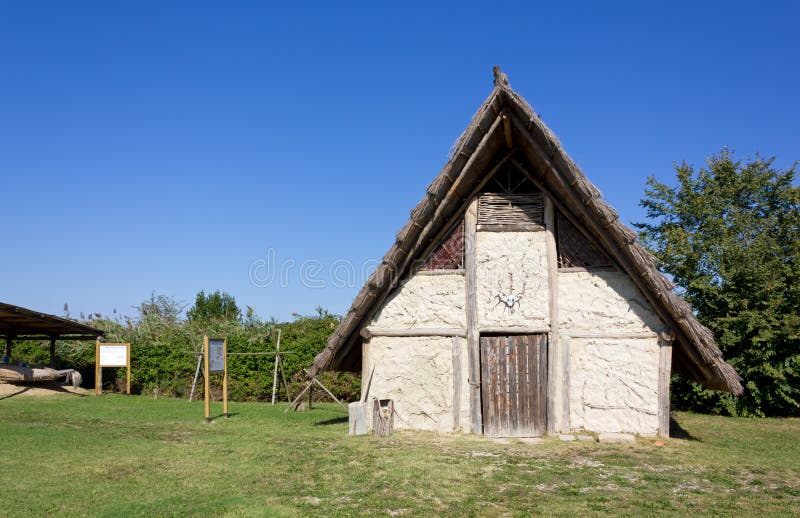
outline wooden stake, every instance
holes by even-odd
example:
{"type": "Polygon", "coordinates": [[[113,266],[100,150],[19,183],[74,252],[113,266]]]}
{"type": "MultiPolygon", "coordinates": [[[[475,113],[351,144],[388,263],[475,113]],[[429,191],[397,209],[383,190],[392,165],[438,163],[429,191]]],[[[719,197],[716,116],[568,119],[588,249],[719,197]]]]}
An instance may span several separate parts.
{"type": "Polygon", "coordinates": [[[295,405],[305,393],[307,391],[311,388],[312,384],[312,382],[308,381],[304,389],[299,393],[297,397],[293,400],[291,402],[284,412],[285,413],[292,409],[295,405]]]}
{"type": "Polygon", "coordinates": [[[282,364],[280,366],[280,371],[281,377],[283,384],[287,401],[291,400],[291,396],[288,383],[285,374],[282,364]]]}
{"type": "Polygon", "coordinates": [[[360,402],[365,403],[369,393],[374,373],[375,369],[375,368],[374,364],[373,366],[370,373],[369,378],[363,393],[361,397],[360,402]]]}
{"type": "Polygon", "coordinates": [[[195,392],[197,380],[199,376],[200,370],[203,360],[203,355],[197,355],[197,362],[195,374],[192,385],[190,393],[189,401],[191,402],[193,400],[193,396],[195,392]]]}
{"type": "Polygon", "coordinates": [[[101,395],[101,386],[102,382],[101,378],[102,374],[102,370],[100,366],[100,344],[99,340],[96,340],[96,344],[95,357],[96,360],[95,365],[95,391],[96,395],[101,395]]]}
{"type": "Polygon", "coordinates": [[[329,390],[315,377],[314,376],[313,381],[315,383],[327,393],[332,399],[346,410],[348,408],[329,390]]]}
{"type": "MultiPolygon", "coordinates": [[[[314,376],[307,382],[306,386],[295,399],[291,401],[284,413],[295,406],[295,405],[305,393],[307,390],[309,399],[308,406],[308,410],[311,410],[313,389],[313,385],[316,384],[326,392],[332,399],[346,410],[348,408],[321,382],[314,376]]],[[[307,369],[305,373],[309,373],[307,369]]]]}
{"type": "Polygon", "coordinates": [[[271,404],[275,406],[276,399],[278,376],[278,372],[280,361],[280,349],[281,333],[281,329],[277,330],[278,335],[276,345],[276,350],[274,371],[273,382],[272,399],[271,404]]]}
{"type": "Polygon", "coordinates": [[[209,343],[208,336],[204,336],[204,345],[203,349],[204,359],[204,385],[205,407],[205,423],[211,423],[210,410],[210,404],[209,359],[209,343]]]}
{"type": "Polygon", "coordinates": [[[130,362],[131,345],[127,343],[126,352],[126,362],[127,366],[126,371],[127,378],[126,379],[126,391],[127,395],[130,395],[131,375],[131,360],[130,362]]]}
{"type": "Polygon", "coordinates": [[[223,385],[222,389],[223,399],[223,415],[225,418],[229,418],[228,405],[228,398],[227,394],[228,390],[228,381],[227,358],[227,339],[224,339],[223,344],[223,385]]]}

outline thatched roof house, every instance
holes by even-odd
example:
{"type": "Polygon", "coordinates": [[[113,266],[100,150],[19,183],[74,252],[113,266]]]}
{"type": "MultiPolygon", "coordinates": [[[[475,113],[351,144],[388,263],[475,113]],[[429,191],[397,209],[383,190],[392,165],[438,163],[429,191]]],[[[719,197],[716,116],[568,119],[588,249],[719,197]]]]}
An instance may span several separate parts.
{"type": "Polygon", "coordinates": [[[622,431],[645,434],[668,433],[670,372],[677,372],[712,389],[742,393],[740,378],[715,345],[712,333],[695,319],[689,305],[673,292],[673,284],[657,270],[655,258],[636,242],[636,233],[623,224],[526,101],[511,89],[504,74],[495,69],[495,87],[456,144],[450,160],[428,188],[378,268],[363,287],[325,349],[316,357],[311,374],[327,369],[361,370],[368,398],[393,398],[399,427],[467,431],[497,435],[530,435],[567,430],[622,431]]]}

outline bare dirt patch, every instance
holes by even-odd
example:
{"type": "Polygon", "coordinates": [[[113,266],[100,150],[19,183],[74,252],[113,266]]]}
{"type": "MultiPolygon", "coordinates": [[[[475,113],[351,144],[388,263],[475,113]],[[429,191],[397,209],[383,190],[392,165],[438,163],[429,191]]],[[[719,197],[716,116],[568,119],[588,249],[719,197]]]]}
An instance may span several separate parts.
{"type": "Polygon", "coordinates": [[[0,383],[0,399],[14,398],[19,397],[42,396],[64,395],[65,394],[82,396],[92,394],[90,390],[83,388],[74,388],[69,384],[62,384],[58,382],[44,382],[42,383],[16,384],[0,383]]]}

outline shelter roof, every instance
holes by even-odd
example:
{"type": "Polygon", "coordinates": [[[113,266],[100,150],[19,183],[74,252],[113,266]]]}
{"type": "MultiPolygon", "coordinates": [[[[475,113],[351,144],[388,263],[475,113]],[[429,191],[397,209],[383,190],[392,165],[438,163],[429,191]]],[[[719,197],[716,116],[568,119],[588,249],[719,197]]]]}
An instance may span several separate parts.
{"type": "Polygon", "coordinates": [[[70,319],[55,316],[0,302],[0,337],[18,339],[47,339],[51,338],[70,339],[94,339],[103,335],[103,331],[70,319]]]}

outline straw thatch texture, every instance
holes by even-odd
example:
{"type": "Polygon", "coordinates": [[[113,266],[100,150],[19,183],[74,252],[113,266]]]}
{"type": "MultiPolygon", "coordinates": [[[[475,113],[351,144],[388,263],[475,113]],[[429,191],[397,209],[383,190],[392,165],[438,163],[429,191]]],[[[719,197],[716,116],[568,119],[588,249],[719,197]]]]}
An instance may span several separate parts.
{"type": "Polygon", "coordinates": [[[616,211],[602,199],[602,195],[566,153],[558,140],[523,98],[511,89],[505,75],[497,70],[495,87],[454,146],[448,162],[426,190],[425,196],[411,212],[409,220],[396,236],[396,240],[379,266],[356,297],[350,309],[328,342],[328,346],[315,359],[311,375],[329,368],[355,368],[360,355],[359,332],[401,279],[414,270],[414,261],[425,257],[450,222],[464,211],[465,201],[474,195],[481,183],[500,164],[511,160],[557,203],[560,210],[584,230],[594,243],[630,276],[673,333],[677,344],[674,369],[710,388],[729,391],[735,394],[742,393],[741,379],[732,367],[724,361],[710,331],[696,320],[689,305],[673,291],[674,285],[658,271],[656,258],[636,242],[637,234],[621,222],[616,211]]]}

